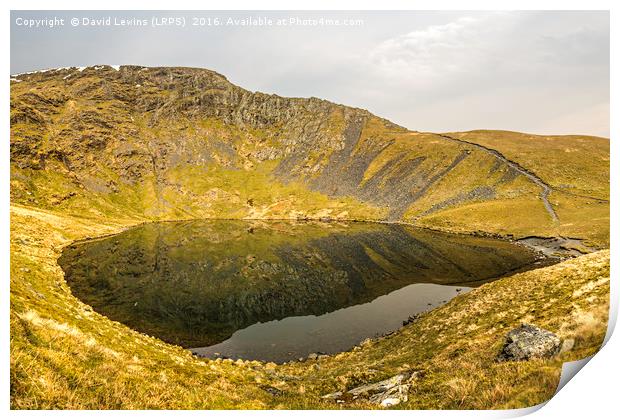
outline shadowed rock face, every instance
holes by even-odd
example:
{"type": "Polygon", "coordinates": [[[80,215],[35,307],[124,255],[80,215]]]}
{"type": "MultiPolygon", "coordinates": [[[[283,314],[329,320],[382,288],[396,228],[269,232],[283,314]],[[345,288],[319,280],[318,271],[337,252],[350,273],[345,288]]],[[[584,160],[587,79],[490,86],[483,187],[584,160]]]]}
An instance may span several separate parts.
{"type": "Polygon", "coordinates": [[[252,217],[315,218],[327,215],[333,218],[402,220],[413,204],[418,205],[409,218],[472,202],[537,194],[522,186],[529,181],[493,155],[464,143],[458,143],[437,135],[412,132],[362,110],[311,98],[288,98],[248,91],[230,83],[225,77],[209,70],[186,68],[151,68],[122,65],[118,71],[106,65],[79,70],[74,68],[14,76],[11,86],[11,126],[12,200],[21,203],[88,211],[101,214],[122,209],[133,215],[153,218],[252,217]],[[467,162],[469,169],[459,171],[459,184],[456,188],[445,178],[467,162]],[[310,190],[327,196],[326,203],[304,198],[310,190]],[[274,185],[295,185],[281,194],[267,194],[274,185]],[[348,196],[358,202],[343,209],[338,200],[348,196]],[[250,178],[261,180],[251,183],[244,181],[250,178]]]}
{"type": "Polygon", "coordinates": [[[425,283],[452,285],[474,285],[533,264],[536,259],[534,254],[523,247],[497,240],[433,233],[397,225],[358,223],[345,224],[230,221],[198,221],[191,222],[148,224],[108,238],[76,244],[66,248],[59,261],[74,294],[97,311],[138,330],[187,347],[207,346],[227,339],[235,331],[256,323],[304,315],[319,315],[342,308],[367,302],[410,284],[425,283]]]}

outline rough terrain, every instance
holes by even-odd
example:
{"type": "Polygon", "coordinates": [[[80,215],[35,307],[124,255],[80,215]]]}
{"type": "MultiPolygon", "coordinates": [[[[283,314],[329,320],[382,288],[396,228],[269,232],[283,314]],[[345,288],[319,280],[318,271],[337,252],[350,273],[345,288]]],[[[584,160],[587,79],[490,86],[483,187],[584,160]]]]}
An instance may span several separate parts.
{"type": "Polygon", "coordinates": [[[568,237],[586,240],[599,249],[608,246],[609,139],[573,136],[534,136],[505,132],[479,132],[438,134],[410,131],[364,111],[314,98],[288,98],[247,91],[230,83],[224,76],[205,69],[94,66],[82,69],[68,68],[12,76],[11,89],[11,198],[16,203],[91,217],[131,217],[149,220],[199,218],[320,218],[400,221],[442,230],[522,236],[568,237]]]}
{"type": "Polygon", "coordinates": [[[125,219],[99,221],[14,205],[11,210],[11,403],[13,408],[88,408],[93,409],[188,408],[377,408],[376,404],[361,400],[343,404],[322,399],[324,395],[378,382],[403,372],[422,371],[414,386],[407,390],[408,399],[394,408],[456,409],[518,408],[537,404],[551,397],[558,383],[562,362],[583,358],[596,352],[605,336],[609,304],[609,251],[601,251],[565,261],[556,265],[507,277],[460,295],[445,305],[420,316],[393,335],[377,340],[368,340],[350,352],[284,365],[226,360],[212,361],[196,358],[189,351],[136,332],[95,312],[72,295],[57,261],[62,248],[79,239],[117,232],[137,222],[125,219]],[[550,359],[497,363],[496,357],[503,345],[507,333],[524,322],[532,323],[574,343],[569,349],[550,359]]]}
{"type": "Polygon", "coordinates": [[[561,363],[596,353],[605,335],[609,301],[609,228],[609,140],[586,136],[542,136],[496,131],[436,134],[411,131],[361,110],[313,98],[286,98],[246,90],[231,83],[223,76],[205,69],[94,66],[35,72],[11,76],[11,404],[13,408],[126,408],[379,408],[365,398],[340,403],[320,396],[348,391],[403,375],[399,390],[384,407],[405,408],[518,408],[548,400],[557,386],[561,363]],[[187,350],[137,332],[99,314],[72,295],[57,261],[62,249],[75,241],[115,233],[147,221],[191,218],[362,220],[405,223],[438,230],[518,239],[543,248],[550,244],[581,255],[556,265],[506,277],[462,295],[412,321],[391,336],[369,341],[342,354],[282,365],[240,361],[198,360],[187,350]],[[495,360],[507,333],[525,321],[552,332],[569,345],[551,358],[499,363],[495,360]]]}

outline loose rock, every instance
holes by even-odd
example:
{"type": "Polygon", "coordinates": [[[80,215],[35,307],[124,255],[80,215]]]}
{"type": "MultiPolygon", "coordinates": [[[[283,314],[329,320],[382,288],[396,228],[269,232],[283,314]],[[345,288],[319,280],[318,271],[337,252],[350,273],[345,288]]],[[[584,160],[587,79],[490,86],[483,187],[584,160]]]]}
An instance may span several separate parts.
{"type": "Polygon", "coordinates": [[[548,358],[554,356],[559,352],[561,344],[560,338],[551,332],[523,322],[521,326],[512,330],[507,334],[505,343],[501,351],[497,357],[497,362],[514,361],[520,361],[529,360],[535,358],[548,358]]]}
{"type": "Polygon", "coordinates": [[[283,391],[279,389],[272,386],[266,385],[259,385],[259,389],[260,388],[266,392],[274,396],[279,396],[283,395],[283,391]]]}
{"type": "Polygon", "coordinates": [[[383,407],[388,407],[400,404],[400,402],[401,402],[399,398],[387,398],[382,401],[381,401],[380,405],[383,407]]]}
{"type": "Polygon", "coordinates": [[[418,314],[414,314],[414,315],[409,316],[407,320],[403,321],[402,324],[404,326],[408,325],[416,321],[422,315],[418,314]]]}
{"type": "Polygon", "coordinates": [[[363,340],[358,344],[362,347],[363,347],[372,343],[372,339],[371,338],[367,338],[363,340]]]}
{"type": "Polygon", "coordinates": [[[317,353],[311,353],[307,356],[307,360],[313,361],[325,359],[329,356],[325,354],[320,352],[315,352],[317,353]]]}
{"type": "Polygon", "coordinates": [[[322,396],[323,399],[333,400],[339,403],[360,400],[366,400],[371,403],[384,407],[389,407],[408,401],[408,392],[413,381],[422,374],[418,371],[411,373],[402,373],[385,380],[376,383],[364,385],[354,388],[345,392],[336,392],[322,396]]]}

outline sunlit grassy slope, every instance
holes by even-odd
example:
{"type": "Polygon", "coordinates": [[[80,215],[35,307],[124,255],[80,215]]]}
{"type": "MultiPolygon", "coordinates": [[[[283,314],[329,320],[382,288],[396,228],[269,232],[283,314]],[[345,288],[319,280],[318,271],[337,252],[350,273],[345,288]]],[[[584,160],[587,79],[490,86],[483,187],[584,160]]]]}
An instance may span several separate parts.
{"type": "Polygon", "coordinates": [[[485,146],[500,152],[509,159],[514,161],[538,175],[554,188],[561,192],[584,195],[601,199],[609,199],[610,153],[610,146],[609,139],[599,137],[579,135],[545,136],[507,131],[487,130],[476,130],[468,132],[448,133],[451,136],[485,146]]]}
{"type": "Polygon", "coordinates": [[[532,196],[509,197],[489,203],[469,203],[459,208],[455,207],[425,218],[421,224],[432,227],[438,225],[459,230],[494,231],[521,236],[533,235],[562,236],[581,238],[595,246],[604,247],[609,246],[609,139],[589,136],[543,136],[504,131],[479,130],[467,132],[448,133],[449,136],[496,150],[528,171],[535,174],[551,187],[550,202],[560,219],[555,224],[548,218],[538,197],[532,196]]]}
{"type": "Polygon", "coordinates": [[[436,229],[499,234],[578,237],[597,247],[608,247],[609,139],[583,136],[539,136],[501,131],[478,131],[448,134],[459,142],[437,134],[412,132],[364,111],[316,99],[288,98],[245,91],[216,73],[201,69],[122,66],[118,71],[106,65],[82,69],[62,69],[16,76],[11,84],[11,202],[81,216],[159,220],[197,218],[319,218],[402,221],[436,229]],[[488,151],[474,145],[495,149],[553,188],[549,200],[559,219],[555,222],[540,199],[540,186],[488,151]]]}
{"type": "Polygon", "coordinates": [[[572,236],[602,249],[609,246],[609,140],[582,136],[549,137],[494,131],[451,133],[454,141],[437,134],[412,132],[364,111],[312,98],[287,98],[248,91],[233,85],[220,75],[204,69],[93,66],[85,69],[64,69],[13,76],[11,94],[11,405],[21,408],[336,408],[318,398],[321,394],[388,377],[401,370],[418,369],[426,371],[401,408],[499,408],[531,406],[553,395],[562,362],[595,353],[607,327],[609,252],[602,251],[547,268],[502,279],[460,297],[386,339],[321,361],[278,366],[270,364],[196,360],[189,352],[137,333],[100,315],[71,295],[56,261],[63,247],[76,240],[115,232],[146,221],[225,217],[229,218],[346,219],[392,221],[457,232],[526,236],[572,236]],[[576,341],[573,349],[549,361],[497,364],[492,361],[507,330],[527,320],[576,341]],[[537,176],[552,189],[548,199],[558,218],[555,222],[541,200],[540,185],[476,144],[491,148],[537,176]]]}
{"type": "MultiPolygon", "coordinates": [[[[339,408],[320,399],[320,395],[388,377],[400,371],[416,369],[426,372],[412,389],[408,402],[398,408],[507,408],[534,405],[551,397],[557,385],[562,361],[578,359],[594,353],[603,341],[607,322],[609,279],[609,251],[602,251],[549,267],[504,278],[458,297],[443,307],[433,310],[392,336],[320,361],[278,365],[267,363],[199,360],[188,351],[133,331],[96,313],[71,295],[56,260],[62,247],[78,239],[117,232],[137,221],[128,219],[98,220],[81,218],[14,205],[11,211],[11,405],[17,408],[339,408]],[[550,360],[499,364],[493,361],[507,330],[524,321],[531,322],[575,341],[574,348],[550,360]],[[279,390],[276,396],[270,386],[279,390]]],[[[360,402],[342,408],[372,408],[360,402]]]]}

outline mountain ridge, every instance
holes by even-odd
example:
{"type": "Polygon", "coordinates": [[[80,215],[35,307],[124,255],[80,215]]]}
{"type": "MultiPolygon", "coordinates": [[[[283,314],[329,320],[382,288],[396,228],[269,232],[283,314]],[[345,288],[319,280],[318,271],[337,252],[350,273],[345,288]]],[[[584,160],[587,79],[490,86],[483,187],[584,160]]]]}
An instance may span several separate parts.
{"type": "MultiPolygon", "coordinates": [[[[580,136],[565,138],[502,132],[460,132],[447,135],[493,149],[533,173],[553,189],[547,198],[560,219],[554,223],[539,198],[541,188],[491,154],[469,145],[450,143],[436,134],[413,132],[386,123],[371,114],[357,120],[355,112],[316,101],[270,102],[261,97],[231,104],[225,100],[244,98],[235,88],[203,89],[193,76],[171,70],[142,70],[144,79],[121,67],[95,67],[29,75],[11,83],[11,164],[10,355],[11,407],[16,409],[275,408],[378,408],[362,398],[339,405],[320,396],[383,380],[413,370],[420,373],[401,408],[430,409],[460,409],[521,408],[546,402],[556,391],[563,363],[594,355],[604,341],[609,309],[609,250],[596,252],[533,271],[512,275],[458,296],[441,307],[424,313],[390,336],[366,341],[348,351],[331,356],[281,365],[260,362],[198,359],[186,350],[138,332],[100,314],[74,296],[59,262],[62,250],[78,241],[116,234],[144,222],[190,218],[294,218],[389,220],[392,210],[395,222],[442,230],[520,237],[533,235],[578,237],[601,248],[609,245],[609,141],[580,136]],[[495,361],[509,331],[524,321],[554,332],[571,345],[554,358],[519,362],[517,376],[514,364],[495,361]]],[[[446,253],[456,249],[446,240],[446,253]]],[[[179,231],[179,243],[187,237],[179,231]]]]}
{"type": "MultiPolygon", "coordinates": [[[[587,226],[575,226],[573,219],[591,211],[596,213],[596,220],[604,225],[605,207],[567,201],[560,189],[540,193],[545,173],[533,178],[518,168],[538,173],[512,156],[508,156],[519,168],[489,151],[501,149],[479,144],[469,133],[426,133],[409,130],[363,110],[315,98],[289,98],[247,90],[230,83],[226,77],[211,70],[181,67],[95,66],[83,68],[64,68],[14,76],[11,85],[11,133],[12,199],[17,203],[99,216],[120,213],[150,220],[189,218],[312,218],[375,220],[409,223],[447,230],[478,231],[501,234],[583,237],[587,226]],[[527,216],[515,221],[511,214],[513,209],[527,216]],[[475,213],[466,209],[474,205],[475,213]]],[[[575,194],[592,184],[597,196],[609,195],[602,176],[598,179],[589,174],[600,169],[606,155],[603,139],[594,141],[597,160],[583,183],[574,187],[580,168],[559,179],[575,194]]],[[[598,228],[593,240],[604,245],[607,240],[603,228],[598,228]]],[[[490,132],[501,139],[522,133],[490,132]]],[[[557,135],[555,142],[573,141],[557,135]]],[[[542,136],[536,136],[532,143],[541,142],[542,136]]],[[[581,147],[572,143],[565,150],[581,147]]]]}

